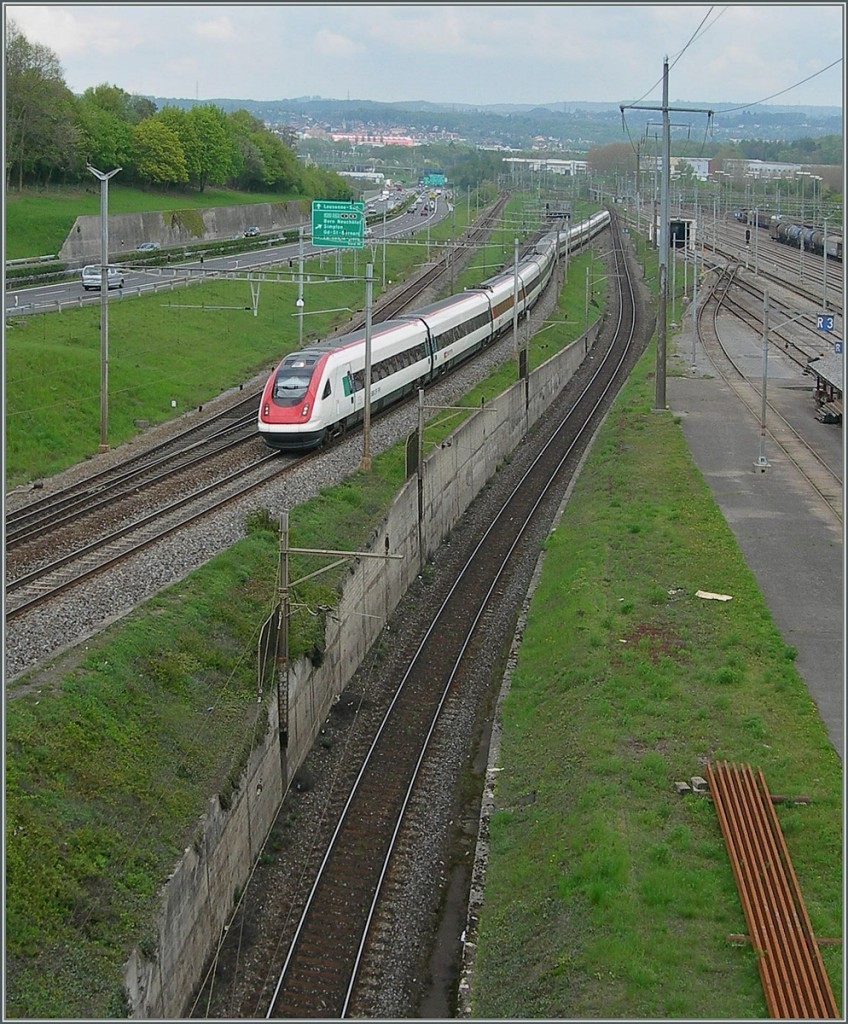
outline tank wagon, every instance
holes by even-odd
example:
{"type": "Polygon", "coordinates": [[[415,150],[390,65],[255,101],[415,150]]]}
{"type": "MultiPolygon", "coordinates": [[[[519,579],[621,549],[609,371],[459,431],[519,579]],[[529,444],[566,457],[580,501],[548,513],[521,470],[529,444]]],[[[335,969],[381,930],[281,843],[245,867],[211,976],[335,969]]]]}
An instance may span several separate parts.
{"type": "Polygon", "coordinates": [[[783,215],[772,215],[769,225],[770,237],[776,241],[820,255],[825,255],[825,250],[828,259],[843,260],[843,238],[841,230],[828,230],[826,240],[824,229],[819,227],[804,224],[793,218],[783,215]]]}

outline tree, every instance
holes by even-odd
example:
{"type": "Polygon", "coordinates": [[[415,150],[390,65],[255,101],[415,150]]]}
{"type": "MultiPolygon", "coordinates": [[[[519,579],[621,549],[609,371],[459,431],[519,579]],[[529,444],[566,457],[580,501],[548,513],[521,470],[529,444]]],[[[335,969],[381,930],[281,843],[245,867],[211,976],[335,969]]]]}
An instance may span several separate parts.
{"type": "Polygon", "coordinates": [[[143,96],[129,94],[120,87],[104,83],[95,87],[88,88],[83,94],[81,98],[83,102],[92,104],[113,115],[120,120],[129,124],[137,124],[146,117],[153,116],[156,112],[156,106],[154,102],[143,96]]]}
{"type": "Polygon", "coordinates": [[[682,158],[676,164],[674,174],[674,178],[677,185],[688,190],[693,190],[698,184],[699,180],[692,165],[682,158]]]}
{"type": "Polygon", "coordinates": [[[132,129],[135,168],[139,178],[152,184],[163,185],[177,185],[187,183],[189,178],[182,146],[177,132],[156,118],[146,118],[132,129]]]}
{"type": "Polygon", "coordinates": [[[208,183],[225,184],[236,168],[238,161],[238,149],[235,137],[229,126],[226,114],[214,105],[197,105],[187,112],[186,120],[190,130],[191,144],[196,148],[189,158],[188,146],[186,151],[191,179],[202,193],[208,183]]]}
{"type": "Polygon", "coordinates": [[[13,170],[17,169],[18,187],[22,189],[25,176],[52,171],[46,167],[52,159],[60,167],[71,167],[76,157],[76,138],[73,129],[73,96],[65,84],[61,67],[57,55],[43,45],[30,43],[11,20],[7,25],[6,48],[6,119],[7,187],[10,183],[13,170]]]}
{"type": "Polygon", "coordinates": [[[128,167],[132,160],[133,148],[132,125],[115,112],[95,102],[87,90],[77,105],[77,123],[79,128],[81,141],[88,161],[99,168],[128,167]]]}
{"type": "Polygon", "coordinates": [[[155,120],[172,130],[177,137],[182,148],[183,156],[189,182],[196,182],[200,176],[200,144],[196,134],[196,127],[188,118],[188,111],[172,106],[165,106],[156,116],[155,120]]]}
{"type": "Polygon", "coordinates": [[[588,151],[586,157],[588,163],[592,170],[602,173],[633,173],[636,168],[636,155],[633,147],[627,143],[613,143],[613,144],[591,147],[588,151]]]}

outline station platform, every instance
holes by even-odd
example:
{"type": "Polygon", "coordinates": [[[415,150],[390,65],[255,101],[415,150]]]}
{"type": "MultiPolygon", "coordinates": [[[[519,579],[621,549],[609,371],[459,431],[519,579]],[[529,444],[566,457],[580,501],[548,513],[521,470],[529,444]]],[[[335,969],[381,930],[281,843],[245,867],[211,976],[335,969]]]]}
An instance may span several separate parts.
{"type": "MultiPolygon", "coordinates": [[[[694,345],[690,325],[669,341],[665,401],[673,414],[680,417],[682,429],[693,457],[734,535],[786,644],[797,649],[796,666],[819,710],[833,747],[844,761],[845,744],[845,686],[844,525],[776,444],[763,437],[757,418],[741,403],[721,377],[699,344],[694,345]],[[764,448],[768,469],[757,468],[764,448]]],[[[809,423],[809,434],[833,465],[844,467],[843,426],[815,418],[814,379],[775,350],[768,358],[767,387],[768,398],[791,423],[809,423]]],[[[756,352],[761,342],[747,329],[728,332],[749,378],[753,382],[763,362],[756,352]]]]}

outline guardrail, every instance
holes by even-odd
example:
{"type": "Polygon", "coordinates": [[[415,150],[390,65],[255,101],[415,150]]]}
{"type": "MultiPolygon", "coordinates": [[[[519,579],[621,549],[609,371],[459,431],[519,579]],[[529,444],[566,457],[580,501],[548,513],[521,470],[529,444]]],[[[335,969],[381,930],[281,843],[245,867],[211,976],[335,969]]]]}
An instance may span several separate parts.
{"type": "MultiPolygon", "coordinates": [[[[100,303],[100,291],[94,295],[87,293],[71,297],[60,297],[42,302],[19,303],[5,307],[5,318],[37,313],[56,312],[100,303]]],[[[119,300],[132,296],[163,291],[172,291],[176,288],[185,287],[192,283],[197,283],[202,277],[179,276],[168,280],[139,285],[134,287],[110,290],[109,296],[110,300],[119,300]]]]}
{"type": "MultiPolygon", "coordinates": [[[[149,274],[170,275],[163,279],[108,291],[110,301],[167,291],[211,280],[230,280],[247,279],[266,280],[261,275],[277,265],[282,269],[288,270],[292,283],[297,281],[297,269],[286,266],[291,258],[287,256],[272,260],[267,263],[250,265],[245,267],[200,268],[182,269],[176,267],[150,269],[145,272],[149,274]]],[[[57,312],[100,303],[100,290],[93,294],[86,292],[73,296],[61,296],[41,302],[16,303],[5,307],[5,318],[37,313],[57,312]]],[[[312,253],[313,258],[319,254],[312,253]]]]}
{"type": "MultiPolygon", "coordinates": [[[[249,275],[260,274],[269,267],[297,263],[297,254],[274,258],[265,263],[255,264],[248,268],[214,268],[187,270],[176,264],[143,268],[143,272],[153,274],[157,272],[178,275],[163,281],[111,290],[108,296],[119,299],[185,286],[215,277],[229,279],[245,278],[249,275]]],[[[5,318],[35,313],[56,312],[101,302],[99,290],[95,295],[83,294],[71,297],[59,297],[41,302],[18,303],[5,307],[5,318]]],[[[280,235],[259,239],[257,244],[244,251],[245,255],[263,248],[271,248],[293,244],[293,240],[285,236],[291,232],[284,232],[280,235]]],[[[334,247],[326,247],[320,251],[314,250],[304,254],[306,260],[335,254],[338,250],[334,247]]],[[[210,258],[228,260],[237,259],[242,250],[231,255],[216,254],[210,258]]],[[[389,237],[398,239],[417,234],[414,228],[389,237]]],[[[187,258],[191,261],[204,258],[205,252],[192,252],[187,258]]],[[[366,245],[364,249],[381,243],[383,238],[374,237],[366,245]]],[[[33,263],[33,259],[14,261],[6,261],[6,265],[33,263]]],[[[70,269],[64,272],[70,277],[78,275],[80,269],[70,269]]],[[[130,272],[125,264],[114,264],[125,272],[130,272]]],[[[292,269],[292,280],[297,281],[297,267],[292,269]]],[[[44,261],[56,259],[52,256],[36,258],[44,261]]],[[[32,286],[22,284],[19,290],[23,291],[32,286]]],[[[7,294],[15,289],[10,289],[7,282],[7,294]]]]}
{"type": "Polygon", "coordinates": [[[32,264],[48,261],[59,261],[58,255],[44,255],[42,256],[30,257],[6,260],[5,263],[7,267],[12,266],[32,264]]]}

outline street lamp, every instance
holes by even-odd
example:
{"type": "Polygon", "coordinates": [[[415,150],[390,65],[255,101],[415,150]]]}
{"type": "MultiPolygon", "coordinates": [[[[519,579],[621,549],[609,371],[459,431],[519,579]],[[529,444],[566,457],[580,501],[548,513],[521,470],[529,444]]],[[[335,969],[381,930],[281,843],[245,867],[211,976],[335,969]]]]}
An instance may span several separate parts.
{"type": "Polygon", "coordinates": [[[298,349],[303,348],[303,321],[302,316],[304,304],[303,293],[304,261],[304,229],[302,225],[299,228],[298,267],[298,290],[297,294],[296,305],[300,314],[298,321],[298,349]]]}
{"type": "Polygon", "coordinates": [[[120,167],[108,172],[102,172],[87,163],[86,168],[101,181],[101,202],[100,206],[101,232],[101,305],[100,328],[101,355],[100,396],[101,400],[100,445],[98,450],[102,453],[108,451],[108,277],[108,180],[121,171],[120,167]]]}
{"type": "Polygon", "coordinates": [[[363,427],[363,453],[360,464],[361,470],[371,470],[371,462],[370,438],[371,430],[371,397],[372,323],[372,297],[373,279],[372,274],[373,268],[371,263],[366,263],[366,312],[365,335],[365,357],[364,380],[365,389],[364,398],[363,427]]]}
{"type": "Polygon", "coordinates": [[[771,330],[776,330],[809,314],[805,312],[801,312],[772,328],[769,325],[768,289],[764,289],[762,349],[762,380],[761,405],[760,452],[757,460],[754,464],[754,469],[764,473],[770,466],[765,454],[766,415],[767,371],[768,349],[768,336],[771,330]]]}

